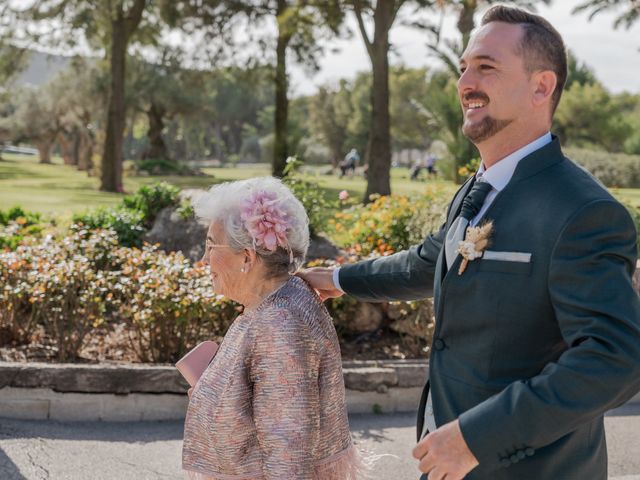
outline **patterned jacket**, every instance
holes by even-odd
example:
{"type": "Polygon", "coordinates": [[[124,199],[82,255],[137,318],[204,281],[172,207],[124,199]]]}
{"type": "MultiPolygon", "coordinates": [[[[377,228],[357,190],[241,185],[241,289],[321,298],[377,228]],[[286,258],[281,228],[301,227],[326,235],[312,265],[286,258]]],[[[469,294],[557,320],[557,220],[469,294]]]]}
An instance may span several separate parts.
{"type": "Polygon", "coordinates": [[[183,467],[190,479],[231,480],[250,479],[343,480],[354,479],[362,467],[358,453],[352,443],[348,422],[339,344],[331,318],[321,301],[305,282],[292,276],[281,288],[263,300],[258,307],[239,316],[230,327],[215,357],[194,388],[186,415],[183,450],[183,467]]]}

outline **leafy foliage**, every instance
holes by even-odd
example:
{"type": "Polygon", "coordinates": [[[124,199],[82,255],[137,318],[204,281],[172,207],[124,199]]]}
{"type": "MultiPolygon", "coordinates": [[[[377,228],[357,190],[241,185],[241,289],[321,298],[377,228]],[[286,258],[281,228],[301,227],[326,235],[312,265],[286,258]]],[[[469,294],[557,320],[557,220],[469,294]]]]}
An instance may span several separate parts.
{"type": "Polygon", "coordinates": [[[114,319],[126,319],[131,333],[131,347],[141,361],[167,362],[176,360],[199,341],[212,335],[223,335],[237,312],[236,305],[213,295],[207,271],[199,266],[193,266],[179,253],[166,254],[147,244],[142,249],[119,247],[116,233],[112,230],[93,230],[75,225],[70,234],[58,242],[50,237],[38,243],[20,246],[14,252],[0,252],[0,329],[15,343],[28,342],[36,326],[40,325],[56,341],[58,361],[66,361],[76,359],[89,330],[114,319]]]}
{"type": "Polygon", "coordinates": [[[640,188],[640,155],[636,155],[616,154],[607,152],[573,148],[565,148],[565,153],[567,156],[582,166],[597,178],[605,185],[609,187],[628,188],[640,188]]]}
{"type": "Polygon", "coordinates": [[[303,205],[309,218],[309,226],[311,235],[314,235],[323,230],[332,207],[331,202],[325,198],[323,191],[317,187],[317,185],[303,178],[298,170],[304,163],[294,157],[289,157],[286,161],[284,182],[303,205]]]}
{"type": "Polygon", "coordinates": [[[345,245],[350,252],[358,256],[385,256],[407,248],[422,241],[426,235],[437,230],[443,221],[448,199],[437,190],[428,190],[425,195],[410,197],[396,195],[372,197],[372,202],[364,206],[356,205],[335,214],[335,218],[328,220],[333,234],[344,239],[345,245]]]}
{"type": "Polygon", "coordinates": [[[15,206],[6,211],[0,210],[0,250],[5,249],[14,250],[28,238],[38,236],[43,229],[42,219],[40,214],[23,210],[20,206],[15,206]]]}
{"type": "Polygon", "coordinates": [[[105,229],[109,228],[116,232],[120,245],[131,247],[141,247],[143,234],[151,228],[156,217],[160,210],[169,206],[177,205],[179,201],[179,188],[165,182],[163,182],[141,187],[135,194],[125,197],[120,205],[114,208],[100,208],[96,210],[74,215],[73,221],[93,229],[105,229]]]}

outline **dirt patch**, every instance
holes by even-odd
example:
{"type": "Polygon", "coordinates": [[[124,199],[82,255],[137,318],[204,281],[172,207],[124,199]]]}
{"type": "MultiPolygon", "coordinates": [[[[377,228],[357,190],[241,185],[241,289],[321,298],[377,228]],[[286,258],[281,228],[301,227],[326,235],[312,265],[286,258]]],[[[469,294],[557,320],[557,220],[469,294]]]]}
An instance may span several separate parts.
{"type": "MultiPolygon", "coordinates": [[[[349,336],[345,335],[340,339],[342,356],[344,360],[371,360],[428,358],[428,347],[426,341],[413,337],[385,330],[379,330],[375,332],[349,336]]],[[[131,336],[126,324],[122,323],[94,329],[87,337],[87,340],[81,351],[76,363],[97,363],[122,362],[139,363],[131,344],[131,336]]],[[[58,348],[54,341],[40,329],[33,334],[30,343],[21,345],[5,345],[0,348],[0,360],[14,362],[35,362],[56,363],[58,348]]]]}

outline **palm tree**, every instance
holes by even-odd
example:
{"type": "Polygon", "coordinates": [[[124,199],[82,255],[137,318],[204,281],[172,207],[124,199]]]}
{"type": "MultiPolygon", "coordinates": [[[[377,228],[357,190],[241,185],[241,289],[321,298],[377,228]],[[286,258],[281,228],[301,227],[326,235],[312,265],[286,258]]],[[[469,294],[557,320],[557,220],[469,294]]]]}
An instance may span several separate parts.
{"type": "Polygon", "coordinates": [[[631,27],[633,23],[640,19],[640,1],[636,0],[590,0],[584,2],[573,9],[572,13],[579,13],[585,11],[590,11],[589,20],[598,14],[610,10],[616,10],[624,6],[625,11],[618,16],[614,22],[614,29],[622,25],[627,29],[631,27]]]}
{"type": "MultiPolygon", "coordinates": [[[[456,41],[447,41],[442,44],[440,40],[441,27],[431,27],[435,35],[434,41],[426,46],[445,64],[451,76],[456,79],[459,75],[459,59],[469,42],[472,32],[475,27],[475,15],[477,11],[496,3],[500,3],[499,0],[439,0],[438,4],[443,15],[447,12],[455,12],[458,18],[457,27],[460,34],[460,39],[456,41]]],[[[463,119],[462,112],[459,108],[456,89],[446,82],[442,84],[444,96],[449,95],[448,102],[443,99],[430,105],[423,105],[431,114],[431,119],[440,125],[448,151],[454,160],[454,175],[456,183],[460,183],[464,180],[459,173],[459,168],[468,163],[477,153],[474,146],[461,133],[461,126],[463,119]]],[[[516,6],[534,9],[536,4],[542,3],[549,4],[552,0],[517,0],[512,2],[516,6]]],[[[438,80],[443,83],[443,78],[438,80]]]]}

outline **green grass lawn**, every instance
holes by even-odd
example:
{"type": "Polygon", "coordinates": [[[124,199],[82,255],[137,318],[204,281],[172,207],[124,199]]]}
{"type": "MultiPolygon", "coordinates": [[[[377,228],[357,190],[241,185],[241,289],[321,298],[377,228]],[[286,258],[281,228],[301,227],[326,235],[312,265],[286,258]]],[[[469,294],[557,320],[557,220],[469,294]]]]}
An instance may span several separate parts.
{"type": "MultiPolygon", "coordinates": [[[[69,218],[72,213],[100,206],[114,205],[121,201],[122,195],[98,191],[99,180],[64,164],[61,158],[55,156],[51,165],[39,164],[36,156],[4,154],[0,166],[0,209],[6,209],[17,204],[28,210],[69,218]]],[[[164,180],[181,188],[206,188],[213,184],[227,181],[269,175],[269,166],[263,164],[233,168],[209,168],[204,170],[209,176],[203,177],[191,176],[187,177],[173,176],[124,177],[124,186],[126,191],[132,193],[142,185],[164,180]]],[[[346,190],[357,199],[364,195],[366,184],[362,177],[346,177],[341,179],[334,175],[326,175],[327,167],[310,167],[305,170],[308,179],[317,183],[326,193],[328,197],[336,198],[340,190],[346,190]]],[[[402,194],[419,194],[427,189],[440,189],[452,195],[457,187],[450,182],[435,180],[413,182],[409,180],[409,171],[404,168],[393,168],[392,173],[392,192],[402,194]]],[[[640,207],[640,189],[613,189],[612,193],[617,197],[640,207]]]]}

